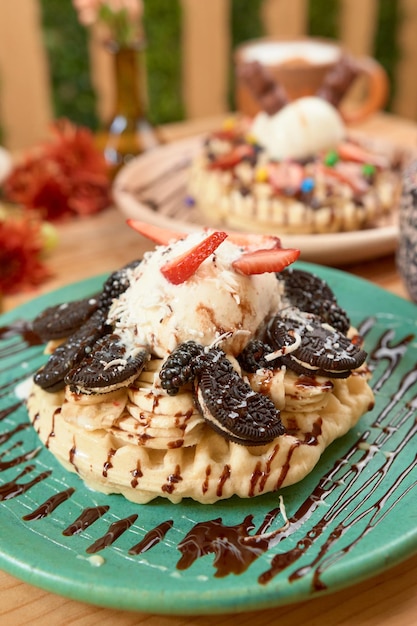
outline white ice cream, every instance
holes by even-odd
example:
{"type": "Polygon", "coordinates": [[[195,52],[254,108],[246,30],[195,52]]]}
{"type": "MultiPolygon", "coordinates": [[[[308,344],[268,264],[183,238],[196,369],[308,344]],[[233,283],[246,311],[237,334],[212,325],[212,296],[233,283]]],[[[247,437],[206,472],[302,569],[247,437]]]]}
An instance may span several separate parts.
{"type": "Polygon", "coordinates": [[[251,133],[260,144],[265,147],[270,157],[276,159],[306,158],[314,155],[318,152],[334,148],[344,139],[346,132],[343,121],[338,111],[324,99],[313,97],[305,97],[296,100],[285,106],[276,114],[271,116],[262,111],[255,116],[251,129],[251,133]]]}
{"type": "Polygon", "coordinates": [[[231,263],[242,254],[242,249],[226,239],[200,266],[194,275],[182,284],[176,285],[169,282],[160,271],[161,266],[194,247],[198,242],[207,237],[207,233],[197,232],[168,246],[159,246],[152,252],[146,254],[141,264],[131,272],[131,285],[111,307],[108,320],[116,324],[116,332],[122,335],[125,343],[146,346],[157,356],[163,358],[182,342],[192,340],[207,346],[230,333],[221,343],[221,348],[235,355],[239,353],[266,316],[279,308],[280,296],[275,275],[270,273],[248,276],[240,275],[233,270],[231,263]]]}

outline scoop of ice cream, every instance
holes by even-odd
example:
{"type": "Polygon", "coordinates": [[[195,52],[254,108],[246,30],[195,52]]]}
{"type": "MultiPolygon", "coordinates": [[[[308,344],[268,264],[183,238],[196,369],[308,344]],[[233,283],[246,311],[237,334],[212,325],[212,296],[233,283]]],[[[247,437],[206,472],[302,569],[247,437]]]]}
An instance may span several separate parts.
{"type": "Polygon", "coordinates": [[[197,232],[167,246],[159,246],[152,252],[146,254],[141,264],[132,271],[129,288],[113,304],[109,313],[109,322],[115,324],[116,332],[122,336],[124,343],[137,346],[145,345],[158,357],[164,358],[180,343],[191,340],[204,345],[210,345],[222,337],[221,347],[234,355],[239,354],[255,331],[267,316],[278,309],[280,301],[278,282],[273,273],[245,276],[234,271],[232,264],[242,253],[242,249],[226,239],[200,266],[193,276],[179,285],[172,284],[161,273],[160,268],[169,261],[191,249],[208,236],[206,232],[197,232]]]}
{"type": "Polygon", "coordinates": [[[274,159],[297,158],[306,158],[315,154],[320,151],[334,148],[345,138],[345,127],[341,116],[333,106],[323,99],[315,97],[305,97],[296,100],[282,108],[279,112],[271,116],[264,112],[258,113],[253,122],[251,132],[257,141],[265,147],[270,157],[274,159]]]}

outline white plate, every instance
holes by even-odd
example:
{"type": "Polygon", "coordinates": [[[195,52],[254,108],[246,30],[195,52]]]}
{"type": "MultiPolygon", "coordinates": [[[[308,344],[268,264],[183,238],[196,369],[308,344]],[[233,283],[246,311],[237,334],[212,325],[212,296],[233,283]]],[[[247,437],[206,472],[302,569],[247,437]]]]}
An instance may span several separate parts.
{"type": "MultiPolygon", "coordinates": [[[[113,194],[115,202],[119,209],[126,217],[146,221],[177,230],[190,232],[204,225],[204,221],[198,210],[187,202],[187,184],[188,170],[193,157],[201,147],[202,137],[198,136],[162,146],[133,159],[121,169],[114,181],[113,194]]],[[[307,235],[281,235],[283,246],[300,248],[302,260],[329,265],[343,265],[380,257],[394,252],[397,244],[398,234],[396,214],[390,223],[385,223],[375,228],[350,232],[307,235]]]]}

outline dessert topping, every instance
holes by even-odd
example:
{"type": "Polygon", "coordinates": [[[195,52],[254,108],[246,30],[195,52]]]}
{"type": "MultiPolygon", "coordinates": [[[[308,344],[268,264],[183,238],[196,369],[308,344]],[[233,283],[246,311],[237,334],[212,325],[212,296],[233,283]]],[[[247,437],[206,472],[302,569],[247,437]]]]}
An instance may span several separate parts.
{"type": "Polygon", "coordinates": [[[190,340],[177,347],[167,359],[160,372],[161,385],[169,395],[176,395],[181,387],[193,381],[198,407],[203,417],[213,429],[232,441],[246,445],[262,445],[283,434],[285,430],[282,424],[279,411],[268,397],[256,392],[241,377],[227,357],[225,352],[217,348],[205,348],[190,340]]]}
{"type": "Polygon", "coordinates": [[[301,165],[292,161],[285,161],[279,164],[275,162],[268,164],[268,180],[275,191],[281,192],[285,192],[287,191],[293,195],[300,189],[304,176],[304,171],[301,165]]]}
{"type": "Polygon", "coordinates": [[[280,418],[280,412],[269,397],[253,391],[249,384],[245,382],[235,370],[223,351],[212,349],[200,357],[201,363],[201,370],[196,387],[197,402],[203,416],[213,429],[232,441],[246,445],[253,446],[265,444],[284,434],[285,430],[280,418]]]}
{"type": "Polygon", "coordinates": [[[232,263],[233,268],[238,272],[244,275],[250,275],[261,274],[271,272],[279,272],[299,258],[300,251],[296,249],[273,248],[269,249],[257,250],[245,253],[232,263]]]}
{"type": "Polygon", "coordinates": [[[274,352],[281,351],[280,358],[282,363],[297,373],[306,375],[313,374],[327,376],[334,378],[344,378],[349,376],[352,370],[361,366],[365,362],[366,354],[359,345],[353,342],[343,334],[321,321],[318,317],[298,311],[287,310],[281,314],[276,315],[268,324],[264,340],[273,348],[274,352]],[[292,345],[294,349],[288,350],[287,347],[292,345]]]}
{"type": "Polygon", "coordinates": [[[63,303],[49,307],[37,316],[32,324],[32,329],[43,341],[47,341],[65,338],[77,330],[98,308],[98,297],[90,297],[83,299],[67,303],[63,303]]]}
{"type": "Polygon", "coordinates": [[[253,121],[251,131],[260,145],[265,148],[270,158],[279,160],[288,159],[303,159],[311,157],[322,151],[335,149],[344,139],[346,134],[345,126],[339,112],[325,100],[311,96],[298,99],[288,104],[274,115],[269,115],[263,111],[257,114],[253,121]]]}
{"type": "Polygon", "coordinates": [[[384,168],[388,167],[389,163],[387,158],[383,155],[376,154],[351,141],[345,141],[340,144],[337,149],[338,154],[341,159],[365,164],[367,163],[376,166],[374,167],[384,168]]]}
{"type": "Polygon", "coordinates": [[[285,90],[282,85],[277,82],[267,68],[257,61],[242,65],[239,69],[239,75],[261,107],[265,111],[270,115],[274,114],[282,108],[289,100],[285,90]]]}
{"type": "Polygon", "coordinates": [[[253,145],[245,143],[235,146],[232,150],[218,156],[212,161],[208,165],[209,169],[220,169],[220,170],[233,168],[245,158],[251,157],[254,153],[254,149],[253,145]]]}
{"type": "Polygon", "coordinates": [[[175,231],[154,225],[154,224],[133,219],[128,219],[127,224],[134,230],[155,243],[162,245],[167,245],[173,241],[184,237],[185,233],[175,231]]]}
{"type": "Polygon", "coordinates": [[[219,231],[215,231],[202,241],[197,244],[190,250],[171,260],[161,267],[161,271],[165,278],[170,282],[177,285],[182,283],[189,279],[196,271],[203,261],[212,254],[227,237],[227,233],[219,231]]]}
{"type": "Polygon", "coordinates": [[[98,393],[107,393],[120,387],[129,385],[137,378],[150,357],[149,352],[145,348],[129,351],[117,334],[108,334],[98,340],[84,359],[65,376],[65,383],[70,386],[71,391],[87,394],[98,393]]]}
{"type": "Polygon", "coordinates": [[[346,334],[350,326],[350,321],[346,313],[339,305],[333,292],[327,283],[316,275],[312,273],[293,267],[289,267],[276,276],[284,284],[284,300],[288,300],[290,306],[295,307],[302,311],[316,315],[325,323],[330,325],[344,334],[346,334]]]}

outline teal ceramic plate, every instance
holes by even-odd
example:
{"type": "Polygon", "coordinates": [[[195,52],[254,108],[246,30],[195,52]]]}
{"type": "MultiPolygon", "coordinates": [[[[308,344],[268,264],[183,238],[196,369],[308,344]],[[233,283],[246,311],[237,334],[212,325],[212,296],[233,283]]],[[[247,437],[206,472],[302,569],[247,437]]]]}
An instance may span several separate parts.
{"type": "Polygon", "coordinates": [[[417,307],[362,280],[337,270],[299,263],[327,280],[365,337],[376,400],[375,408],[363,417],[356,427],[327,450],[312,473],[298,485],[251,500],[234,499],[206,506],[187,501],[175,506],[160,499],[146,505],[135,505],[118,496],[107,496],[86,489],[76,475],[67,473],[39,443],[36,433],[29,424],[22,397],[22,385],[43,361],[42,346],[34,345],[19,320],[31,319],[46,306],[95,293],[104,278],[97,277],[44,296],[0,318],[0,502],[1,512],[0,567],[26,582],[80,601],[122,609],[172,614],[204,614],[261,609],[306,599],[351,585],[401,561],[417,550],[416,445],[417,375],[417,307]],[[84,520],[99,510],[102,516],[79,533],[71,524],[81,516],[84,520]],[[281,495],[290,526],[268,542],[266,533],[278,530],[285,522],[278,506],[281,495]],[[98,540],[104,548],[94,554],[87,551],[98,540]],[[138,555],[129,551],[139,543],[138,555]],[[186,543],[187,551],[178,549],[186,543]]]}

